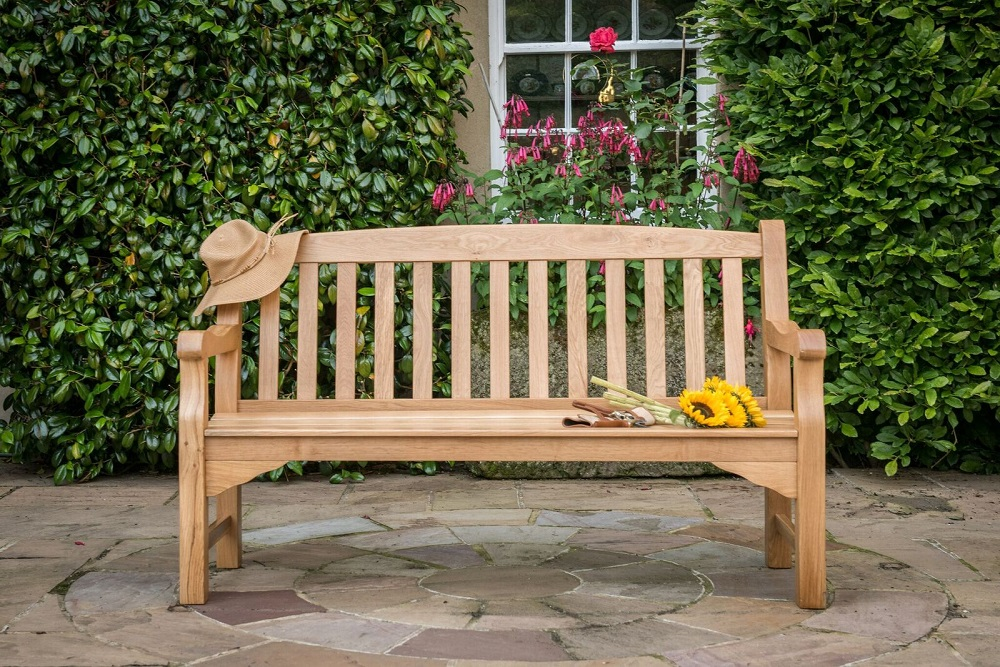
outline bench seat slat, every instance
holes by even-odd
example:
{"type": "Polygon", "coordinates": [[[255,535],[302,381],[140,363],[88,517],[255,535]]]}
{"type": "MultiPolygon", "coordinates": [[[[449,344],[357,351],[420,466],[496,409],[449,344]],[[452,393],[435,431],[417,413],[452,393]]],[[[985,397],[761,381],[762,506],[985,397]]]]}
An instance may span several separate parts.
{"type": "MultiPolygon", "coordinates": [[[[571,415],[579,411],[572,406],[572,399],[562,398],[535,399],[523,398],[491,399],[487,398],[455,399],[440,398],[423,400],[417,399],[399,398],[385,400],[369,399],[359,400],[349,403],[328,399],[306,402],[296,402],[284,399],[263,401],[257,400],[239,400],[237,412],[250,414],[317,413],[329,413],[347,410],[360,413],[373,413],[411,410],[448,412],[454,411],[525,410],[540,410],[559,411],[571,415]]],[[[671,407],[678,408],[677,397],[661,398],[656,399],[671,407]]],[[[769,410],[767,397],[755,397],[762,410],[769,410]]]]}

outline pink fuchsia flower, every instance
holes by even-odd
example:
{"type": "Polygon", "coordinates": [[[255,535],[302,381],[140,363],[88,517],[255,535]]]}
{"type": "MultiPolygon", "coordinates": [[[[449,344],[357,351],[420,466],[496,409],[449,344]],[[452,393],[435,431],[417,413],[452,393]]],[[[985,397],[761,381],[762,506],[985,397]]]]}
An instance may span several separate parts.
{"type": "Polygon", "coordinates": [[[465,196],[469,198],[474,197],[475,193],[474,186],[471,181],[466,181],[465,186],[465,196]]]}
{"type": "Polygon", "coordinates": [[[620,187],[616,184],[612,184],[609,198],[610,204],[615,205],[620,205],[624,203],[623,193],[620,187]]]}
{"type": "Polygon", "coordinates": [[[575,176],[579,177],[583,177],[579,166],[575,163],[572,165],[574,172],[575,176]]]}
{"type": "Polygon", "coordinates": [[[744,329],[748,340],[752,342],[757,334],[759,333],[759,329],[756,327],[751,319],[748,319],[744,329]]]}
{"type": "Polygon", "coordinates": [[[501,138],[506,138],[508,130],[521,128],[525,118],[530,114],[529,109],[523,98],[515,94],[503,105],[505,112],[504,120],[501,126],[500,134],[501,138]]]}
{"type": "Polygon", "coordinates": [[[655,198],[650,201],[647,208],[651,211],[665,211],[669,209],[665,201],[661,198],[655,198]]]}
{"type": "Polygon", "coordinates": [[[606,269],[606,265],[604,260],[603,259],[600,263],[599,268],[599,275],[605,275],[606,269]]]}
{"type": "Polygon", "coordinates": [[[596,29],[590,34],[589,39],[592,52],[607,53],[613,53],[615,49],[615,44],[619,36],[613,28],[604,26],[596,29]]]}
{"type": "Polygon", "coordinates": [[[728,97],[721,93],[718,96],[718,104],[719,112],[722,113],[725,120],[727,126],[731,126],[731,122],[726,111],[726,104],[728,101],[728,97]]]}
{"type": "Polygon", "coordinates": [[[751,154],[741,147],[734,158],[733,176],[743,183],[756,183],[759,178],[759,170],[755,160],[751,154]]]}
{"type": "Polygon", "coordinates": [[[432,197],[432,204],[433,208],[439,211],[444,211],[454,198],[455,194],[455,189],[454,185],[446,181],[441,181],[435,190],[432,197]]]}
{"type": "Polygon", "coordinates": [[[567,178],[567,168],[565,163],[558,163],[555,168],[555,176],[560,177],[567,178]]]}

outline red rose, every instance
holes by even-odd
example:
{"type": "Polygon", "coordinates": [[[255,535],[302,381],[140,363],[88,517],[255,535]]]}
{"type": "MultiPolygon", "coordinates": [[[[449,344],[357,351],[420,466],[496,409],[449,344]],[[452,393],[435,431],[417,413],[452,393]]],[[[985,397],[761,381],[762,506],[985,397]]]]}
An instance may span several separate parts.
{"type": "Polygon", "coordinates": [[[611,53],[615,51],[614,46],[618,36],[615,30],[610,27],[599,27],[590,34],[590,44],[592,52],[611,53]]]}

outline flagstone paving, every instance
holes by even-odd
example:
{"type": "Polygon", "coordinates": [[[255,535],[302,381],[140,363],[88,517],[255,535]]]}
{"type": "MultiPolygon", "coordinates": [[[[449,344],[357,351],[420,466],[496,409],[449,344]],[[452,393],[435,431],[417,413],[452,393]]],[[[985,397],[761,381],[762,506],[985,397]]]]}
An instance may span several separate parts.
{"type": "Polygon", "coordinates": [[[891,480],[876,471],[832,470],[828,476],[828,572],[831,606],[819,612],[795,607],[793,572],[763,567],[761,491],[737,478],[493,481],[452,472],[432,477],[375,473],[363,484],[334,486],[312,476],[281,484],[251,483],[244,488],[245,561],[242,569],[213,571],[208,605],[177,605],[176,480],[166,476],[133,476],[62,488],[13,465],[0,463],[0,666],[208,665],[213,667],[281,665],[426,666],[568,664],[628,667],[805,664],[815,667],[845,665],[995,665],[1000,651],[1000,478],[907,470],[891,480]]]}

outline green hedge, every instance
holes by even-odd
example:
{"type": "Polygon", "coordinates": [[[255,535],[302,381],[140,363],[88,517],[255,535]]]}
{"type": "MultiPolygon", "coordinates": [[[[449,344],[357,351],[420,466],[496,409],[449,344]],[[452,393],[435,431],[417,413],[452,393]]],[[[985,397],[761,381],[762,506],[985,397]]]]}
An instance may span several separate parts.
{"type": "Polygon", "coordinates": [[[889,474],[908,464],[952,466],[971,471],[1000,470],[1000,447],[997,443],[1000,367],[1000,239],[1000,4],[994,0],[844,0],[789,3],[778,0],[703,0],[703,14],[718,37],[704,50],[715,71],[733,85],[729,110],[734,126],[763,159],[764,180],[751,209],[760,217],[785,217],[792,245],[794,314],[806,324],[826,329],[831,353],[827,369],[828,422],[834,454],[846,460],[859,456],[883,460],[889,474]]]}
{"type": "Polygon", "coordinates": [[[20,460],[42,460],[54,466],[56,482],[87,478],[137,464],[165,470],[174,466],[177,403],[174,343],[178,329],[205,326],[190,314],[208,282],[196,252],[201,240],[219,223],[237,216],[265,227],[286,212],[300,213],[289,227],[319,230],[429,223],[432,189],[458,158],[451,116],[466,109],[463,84],[471,56],[452,2],[407,0],[293,1],[129,0],[106,2],[5,2],[0,19],[0,286],[0,385],[13,387],[11,423],[0,427],[0,448],[20,460]]]}

